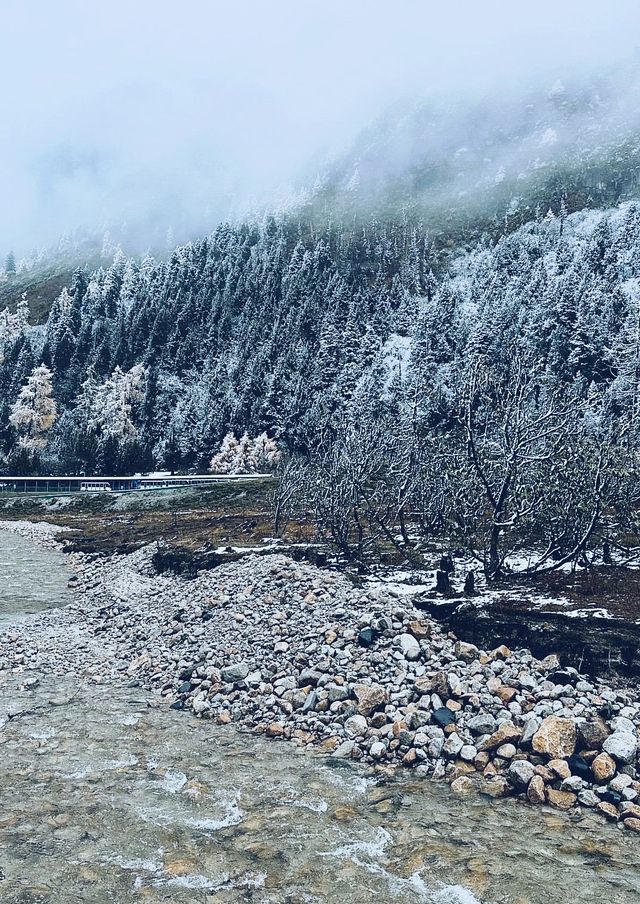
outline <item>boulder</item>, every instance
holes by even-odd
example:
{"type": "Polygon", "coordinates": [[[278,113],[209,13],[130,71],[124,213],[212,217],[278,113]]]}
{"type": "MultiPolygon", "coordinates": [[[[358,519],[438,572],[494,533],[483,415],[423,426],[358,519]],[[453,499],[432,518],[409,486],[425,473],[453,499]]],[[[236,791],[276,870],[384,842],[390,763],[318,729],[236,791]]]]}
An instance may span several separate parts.
{"type": "Polygon", "coordinates": [[[603,749],[617,761],[624,764],[628,764],[634,762],[637,753],[638,745],[637,738],[634,734],[624,731],[616,731],[603,742],[603,749]]]}
{"type": "Polygon", "coordinates": [[[352,739],[364,736],[366,733],[368,726],[366,718],[361,715],[354,715],[347,719],[344,725],[346,734],[352,739]]]}
{"type": "Polygon", "coordinates": [[[491,734],[495,731],[496,725],[496,720],[490,713],[481,713],[471,718],[467,723],[467,727],[472,733],[482,735],[487,734],[491,734]]]}
{"type": "Polygon", "coordinates": [[[388,691],[380,685],[374,684],[370,685],[360,684],[356,684],[352,690],[356,698],[358,710],[361,715],[367,716],[388,703],[389,699],[388,691]]]}
{"type": "Polygon", "coordinates": [[[602,719],[595,719],[582,722],[577,725],[578,739],[578,745],[580,749],[589,750],[600,750],[604,742],[610,733],[609,729],[602,719]]]}
{"type": "Polygon", "coordinates": [[[503,744],[517,742],[521,735],[521,730],[515,726],[512,722],[504,722],[499,727],[492,735],[482,741],[478,746],[480,750],[492,750],[498,748],[503,744]]]}
{"type": "Polygon", "coordinates": [[[485,778],[480,786],[480,790],[482,794],[495,798],[504,797],[512,793],[512,789],[506,778],[499,776],[491,778],[485,778]]]}
{"type": "Polygon", "coordinates": [[[333,751],[333,757],[344,758],[350,757],[355,746],[355,742],[352,740],[345,740],[336,747],[333,751]]]}
{"type": "Polygon", "coordinates": [[[455,646],[455,654],[457,658],[466,662],[469,663],[478,658],[479,652],[478,648],[474,644],[458,641],[455,646]]]}
{"type": "Polygon", "coordinates": [[[369,626],[360,630],[357,640],[359,645],[365,648],[372,646],[377,636],[377,631],[369,626]]]}
{"type": "Polygon", "coordinates": [[[420,657],[420,646],[417,639],[411,634],[407,633],[400,634],[399,641],[400,647],[405,658],[409,661],[417,661],[420,657]]]}
{"type": "Polygon", "coordinates": [[[577,741],[576,723],[571,720],[555,716],[549,716],[542,721],[538,730],[532,738],[532,747],[537,753],[544,754],[553,759],[561,759],[569,757],[574,753],[577,741]]]}
{"type": "Polygon", "coordinates": [[[619,817],[619,812],[616,806],[611,803],[604,801],[602,801],[595,806],[596,811],[602,814],[608,819],[612,821],[617,821],[619,817]]]}
{"type": "Polygon", "coordinates": [[[599,800],[598,796],[592,790],[588,789],[583,789],[578,795],[578,799],[581,804],[586,807],[593,808],[598,804],[599,800]]]}
{"type": "Polygon", "coordinates": [[[511,763],[507,772],[507,778],[510,783],[517,791],[525,791],[534,776],[534,766],[528,760],[518,760],[511,763]]]}
{"type": "Polygon", "coordinates": [[[451,789],[454,793],[463,795],[471,793],[475,791],[475,784],[471,778],[465,774],[456,778],[451,784],[451,789]]]}
{"type": "Polygon", "coordinates": [[[477,748],[474,745],[466,744],[460,749],[459,755],[462,760],[466,762],[473,762],[478,754],[477,748]]]}
{"type": "Polygon", "coordinates": [[[242,661],[223,667],[221,670],[221,680],[226,683],[233,683],[244,680],[248,675],[250,670],[248,664],[242,661]]]}
{"type": "Polygon", "coordinates": [[[456,732],[452,732],[446,740],[443,746],[443,752],[450,757],[457,757],[464,745],[463,741],[456,732]]]}
{"type": "Polygon", "coordinates": [[[447,707],[439,707],[433,712],[433,716],[437,724],[443,727],[456,723],[456,717],[454,712],[447,707]]]}
{"type": "Polygon", "coordinates": [[[426,622],[418,620],[413,620],[408,625],[408,630],[416,639],[423,639],[429,636],[431,632],[430,625],[426,622]]]}
{"type": "Polygon", "coordinates": [[[555,775],[562,779],[566,779],[570,776],[571,772],[568,762],[563,759],[552,759],[547,764],[547,768],[551,770],[555,775]]]}
{"type": "Polygon", "coordinates": [[[577,776],[586,781],[591,781],[591,769],[588,762],[581,756],[575,754],[569,758],[568,763],[572,775],[577,776]]]}
{"type": "Polygon", "coordinates": [[[537,805],[544,803],[546,799],[545,786],[544,780],[538,775],[534,775],[529,783],[527,790],[527,797],[530,803],[537,805]]]}
{"type": "Polygon", "coordinates": [[[550,804],[561,810],[569,810],[576,804],[577,798],[577,794],[567,791],[558,790],[551,788],[547,788],[547,799],[550,804]]]}

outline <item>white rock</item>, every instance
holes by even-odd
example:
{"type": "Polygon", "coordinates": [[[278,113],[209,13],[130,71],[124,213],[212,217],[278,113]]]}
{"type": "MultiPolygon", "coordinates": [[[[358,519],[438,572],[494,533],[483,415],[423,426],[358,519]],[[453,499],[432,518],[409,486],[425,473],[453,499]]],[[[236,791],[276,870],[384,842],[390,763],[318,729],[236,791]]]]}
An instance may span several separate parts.
{"type": "Polygon", "coordinates": [[[420,657],[420,647],[416,638],[412,635],[408,633],[402,633],[399,638],[400,647],[405,658],[409,661],[417,661],[420,657]]]}
{"type": "Polygon", "coordinates": [[[368,726],[367,719],[361,715],[354,715],[347,719],[344,724],[345,730],[349,738],[355,738],[365,736],[368,726]]]}

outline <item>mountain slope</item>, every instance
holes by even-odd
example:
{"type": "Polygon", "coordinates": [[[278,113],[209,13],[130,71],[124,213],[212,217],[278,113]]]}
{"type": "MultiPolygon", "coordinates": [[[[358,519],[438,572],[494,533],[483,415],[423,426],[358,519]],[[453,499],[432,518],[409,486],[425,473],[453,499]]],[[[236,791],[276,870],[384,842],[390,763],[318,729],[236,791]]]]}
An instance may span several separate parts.
{"type": "Polygon", "coordinates": [[[306,215],[312,219],[327,217],[346,221],[405,217],[425,224],[442,244],[470,241],[485,229],[498,235],[505,227],[514,228],[535,217],[536,209],[559,211],[563,201],[569,211],[613,204],[636,193],[640,184],[640,66],[635,64],[576,84],[558,82],[544,90],[532,91],[526,96],[487,98],[472,102],[441,101],[400,103],[365,132],[345,156],[330,167],[306,205],[306,215]]]}

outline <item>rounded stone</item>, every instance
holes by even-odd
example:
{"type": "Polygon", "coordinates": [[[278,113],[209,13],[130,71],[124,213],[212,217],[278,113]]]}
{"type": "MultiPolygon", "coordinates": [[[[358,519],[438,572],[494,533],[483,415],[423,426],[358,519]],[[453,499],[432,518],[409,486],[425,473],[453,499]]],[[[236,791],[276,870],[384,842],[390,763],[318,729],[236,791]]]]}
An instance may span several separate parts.
{"type": "Polygon", "coordinates": [[[527,797],[530,803],[537,805],[543,804],[546,799],[544,779],[538,775],[534,775],[529,783],[527,790],[527,797]]]}
{"type": "Polygon", "coordinates": [[[607,752],[602,752],[595,757],[591,765],[591,771],[596,782],[601,783],[606,783],[616,774],[616,764],[612,757],[607,752]]]}
{"type": "Polygon", "coordinates": [[[368,726],[367,719],[361,715],[354,715],[347,719],[344,724],[345,730],[349,738],[355,738],[365,736],[368,726]]]}
{"type": "Polygon", "coordinates": [[[638,745],[637,739],[635,735],[625,731],[616,731],[605,740],[603,744],[603,749],[619,762],[626,764],[632,763],[636,757],[638,745]]]}
{"type": "Polygon", "coordinates": [[[406,633],[402,633],[399,638],[400,647],[405,658],[409,661],[417,661],[420,657],[420,647],[418,642],[412,634],[406,633]]]}
{"type": "Polygon", "coordinates": [[[577,794],[567,791],[556,790],[552,788],[548,788],[546,793],[548,802],[557,808],[563,810],[569,810],[574,806],[577,800],[577,794]]]}
{"type": "Polygon", "coordinates": [[[532,780],[534,776],[534,768],[533,764],[526,760],[518,760],[511,763],[507,772],[507,778],[510,783],[517,790],[522,791],[526,790],[529,784],[532,780]]]}

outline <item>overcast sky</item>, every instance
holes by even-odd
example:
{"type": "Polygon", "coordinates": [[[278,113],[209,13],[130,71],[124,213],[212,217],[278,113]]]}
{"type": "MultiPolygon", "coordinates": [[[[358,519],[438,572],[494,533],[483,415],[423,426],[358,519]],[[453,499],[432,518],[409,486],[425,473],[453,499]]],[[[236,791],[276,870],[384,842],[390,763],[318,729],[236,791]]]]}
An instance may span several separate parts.
{"type": "Polygon", "coordinates": [[[225,213],[230,201],[259,198],[279,190],[308,166],[342,147],[384,107],[401,95],[495,90],[526,78],[550,77],[628,59],[640,44],[640,2],[633,0],[537,0],[531,3],[504,0],[324,0],[151,0],[0,0],[0,64],[3,130],[0,145],[0,255],[13,248],[19,256],[77,226],[100,229],[105,222],[136,221],[179,209],[194,224],[225,213]]]}

